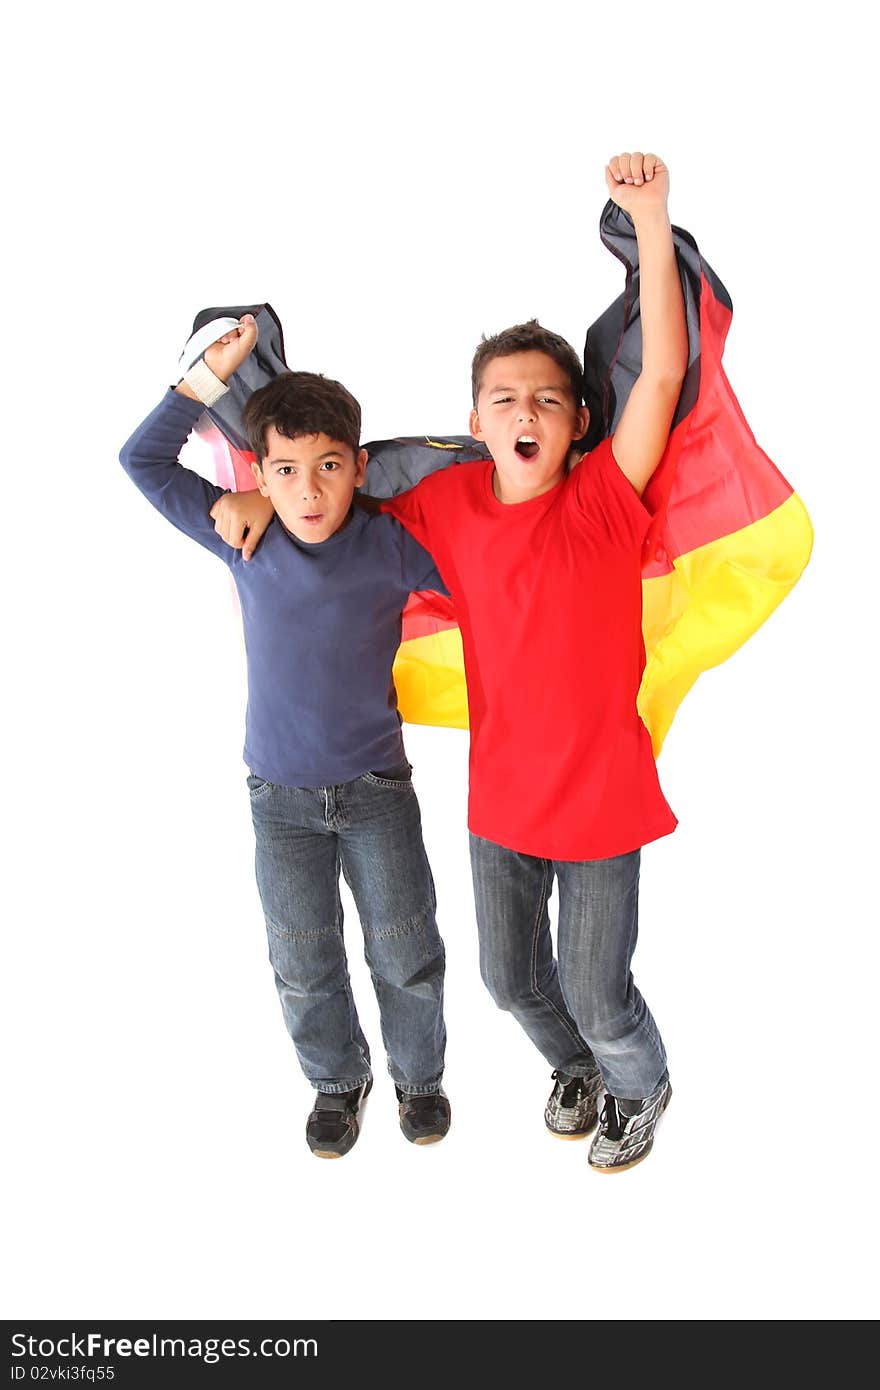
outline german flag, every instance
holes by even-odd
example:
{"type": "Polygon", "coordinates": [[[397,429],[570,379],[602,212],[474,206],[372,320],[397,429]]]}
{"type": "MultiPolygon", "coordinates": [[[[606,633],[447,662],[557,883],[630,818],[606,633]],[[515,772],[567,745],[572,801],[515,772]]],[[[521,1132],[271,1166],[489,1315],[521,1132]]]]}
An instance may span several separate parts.
{"type": "MultiPolygon", "coordinates": [[[[795,584],[810,556],[813,532],[804,505],[755,440],[723,370],[722,353],[732,315],[731,298],[686,231],[672,227],[685,304],[689,342],[689,366],[665,452],[643,498],[653,517],[643,552],[643,628],[647,658],[637,704],[658,754],[678,706],[701,672],[724,661],[755,632],[795,584]]],[[[592,417],[584,451],[613,433],[641,367],[638,254],[634,228],[630,217],[609,200],[599,221],[602,242],[626,267],[625,291],[588,330],[585,349],[585,399],[592,417]]],[[[402,716],[410,722],[466,729],[468,718],[461,638],[450,600],[433,593],[413,594],[404,612],[403,635],[393,671],[402,716]]],[[[261,333],[257,349],[195,432],[203,450],[209,447],[214,475],[219,485],[240,491],[255,486],[239,414],[249,393],[286,368],[280,322],[268,304],[205,310],[195,320],[192,343],[216,320],[254,313],[261,333]]],[[[369,461],[365,491],[378,498],[397,495],[434,470],[488,455],[483,446],[467,436],[425,436],[368,443],[369,461]]],[[[203,472],[209,469],[196,456],[186,461],[203,472]]]]}
{"type": "MultiPolygon", "coordinates": [[[[679,705],[702,671],[721,663],[750,637],[790,591],[809,560],[813,533],[806,510],[792,488],[756,442],[722,367],[722,353],[732,317],[731,298],[686,231],[672,228],[685,304],[689,343],[689,365],[666,451],[643,497],[654,517],[643,553],[643,628],[647,658],[638,700],[639,711],[651,735],[656,756],[679,705]]],[[[609,200],[599,224],[602,242],[625,265],[626,282],[623,294],[588,331],[585,350],[585,383],[592,424],[586,442],[589,448],[614,431],[641,365],[638,253],[634,228],[629,216],[609,200]]]]}

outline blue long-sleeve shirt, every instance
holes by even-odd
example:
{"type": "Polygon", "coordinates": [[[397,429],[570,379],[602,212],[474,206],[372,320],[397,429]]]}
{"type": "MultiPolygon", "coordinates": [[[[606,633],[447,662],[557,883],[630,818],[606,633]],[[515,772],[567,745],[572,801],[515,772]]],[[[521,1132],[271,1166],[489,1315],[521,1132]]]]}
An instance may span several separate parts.
{"type": "Polygon", "coordinates": [[[405,758],[391,668],[401,637],[401,612],[409,593],[426,588],[447,592],[430,556],[393,518],[353,508],[347,524],[320,544],[301,543],[274,518],[250,562],[216,534],[208,511],[224,491],[178,463],[178,454],[205,407],[170,390],[120,451],[120,462],[139,489],[169,521],[229,565],[240,598],[247,655],[248,695],[244,757],[249,768],[261,778],[280,785],[310,787],[341,784],[365,773],[398,767],[405,758]]]}

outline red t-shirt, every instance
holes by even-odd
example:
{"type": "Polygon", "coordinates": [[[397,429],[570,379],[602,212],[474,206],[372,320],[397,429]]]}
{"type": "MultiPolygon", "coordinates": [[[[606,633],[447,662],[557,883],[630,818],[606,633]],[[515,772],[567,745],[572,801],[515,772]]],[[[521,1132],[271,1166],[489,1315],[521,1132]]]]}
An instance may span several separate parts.
{"type": "Polygon", "coordinates": [[[660,790],[650,738],[635,706],[645,660],[641,623],[641,545],[651,517],[617,463],[606,439],[549,492],[520,504],[504,505],[493,495],[493,461],[477,461],[437,471],[408,492],[383,503],[432,555],[450,591],[462,635],[471,733],[468,825],[474,834],[516,851],[547,859],[601,859],[628,852],[675,829],[676,820],[660,790]]]}

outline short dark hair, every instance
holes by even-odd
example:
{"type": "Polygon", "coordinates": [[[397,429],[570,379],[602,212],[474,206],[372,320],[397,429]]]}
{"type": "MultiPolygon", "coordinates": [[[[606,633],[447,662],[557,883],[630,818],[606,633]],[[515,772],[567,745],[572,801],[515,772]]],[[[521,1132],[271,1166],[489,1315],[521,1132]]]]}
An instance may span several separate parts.
{"type": "Polygon", "coordinates": [[[283,436],[293,439],[322,433],[358,451],[361,427],[361,409],[359,403],[341,383],[318,374],[303,372],[289,372],[280,375],[253,393],[246,402],[242,415],[246,435],[259,465],[267,454],[266,430],[272,426],[283,436]]]}
{"type": "Polygon", "coordinates": [[[516,325],[488,338],[484,335],[476,350],[472,364],[472,381],[473,403],[476,409],[484,372],[490,361],[496,358],[531,351],[539,351],[550,357],[567,374],[576,406],[581,406],[583,398],[583,369],[577,353],[565,339],[540,325],[537,319],[532,319],[524,323],[516,325]]]}

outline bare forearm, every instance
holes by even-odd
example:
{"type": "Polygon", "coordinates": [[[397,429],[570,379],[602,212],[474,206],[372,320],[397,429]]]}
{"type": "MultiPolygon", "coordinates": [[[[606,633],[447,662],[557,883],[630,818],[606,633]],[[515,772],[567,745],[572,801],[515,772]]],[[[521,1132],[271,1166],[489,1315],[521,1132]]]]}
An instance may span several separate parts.
{"type": "Polygon", "coordinates": [[[687,370],[688,342],[684,307],[669,218],[665,208],[655,208],[634,218],[639,256],[640,313],[642,328],[642,376],[652,381],[673,383],[682,381],[687,370]]]}

